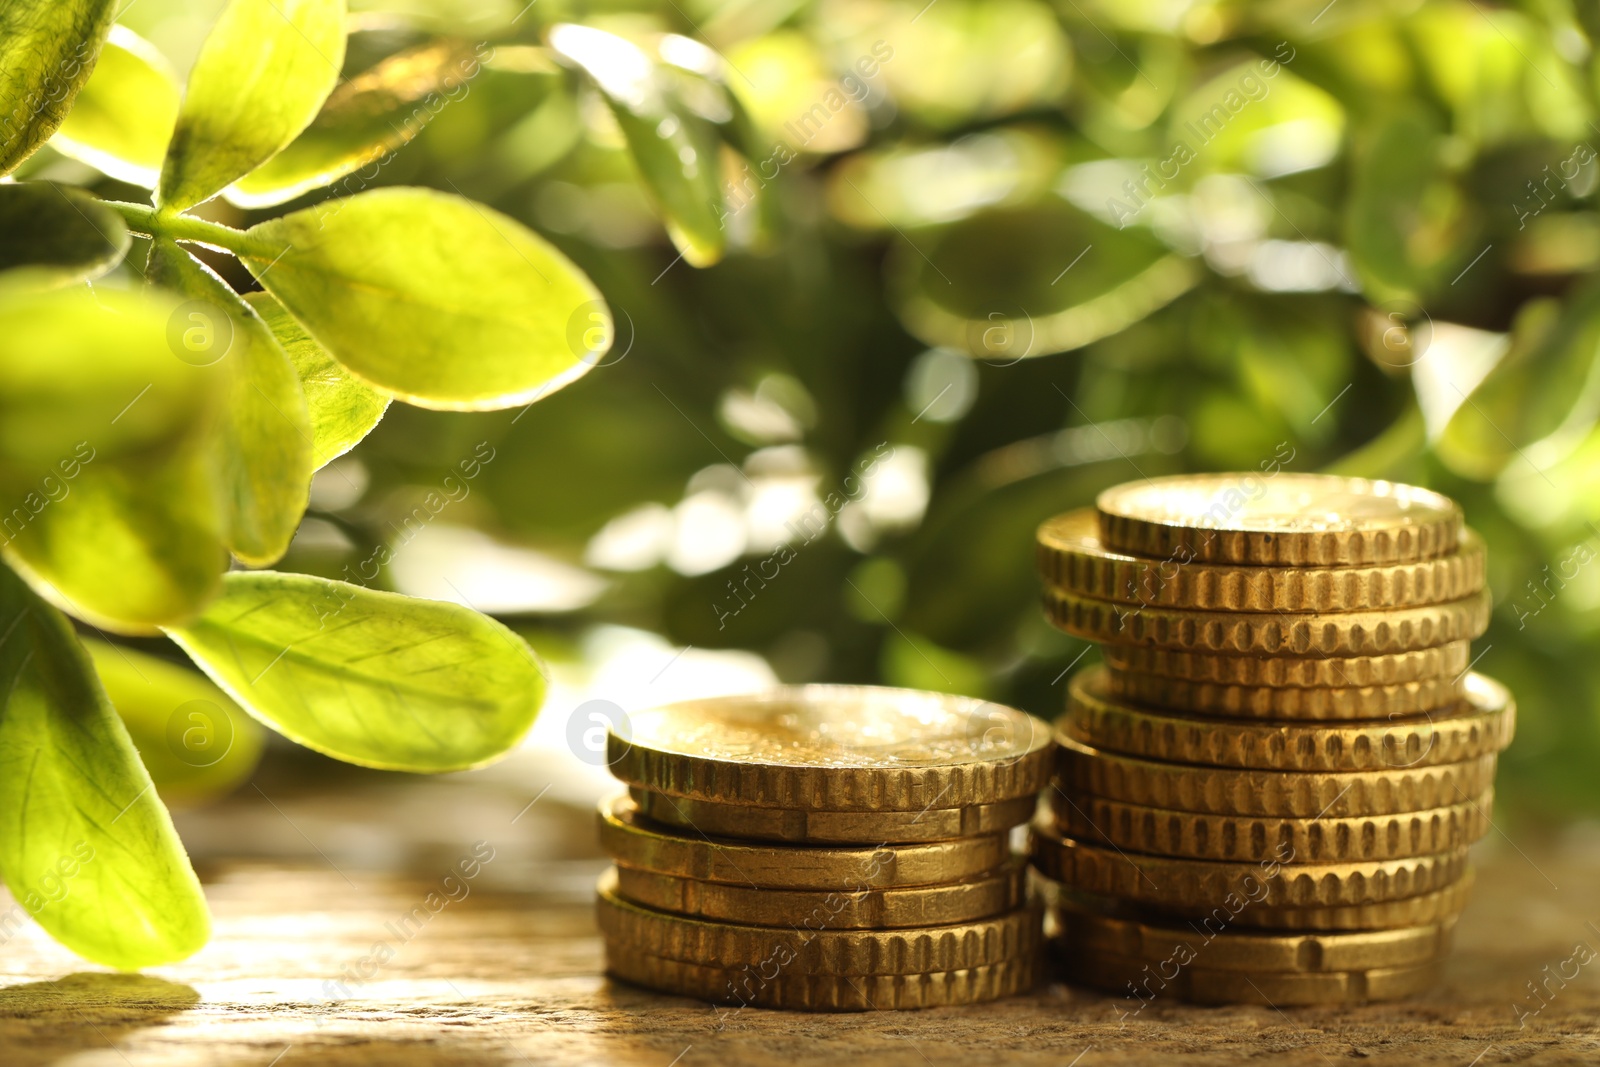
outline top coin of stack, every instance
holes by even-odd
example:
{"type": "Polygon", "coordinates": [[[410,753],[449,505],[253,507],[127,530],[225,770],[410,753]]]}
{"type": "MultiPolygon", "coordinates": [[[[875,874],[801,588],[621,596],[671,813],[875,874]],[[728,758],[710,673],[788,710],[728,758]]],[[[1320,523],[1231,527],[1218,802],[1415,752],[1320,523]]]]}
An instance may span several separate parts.
{"type": "Polygon", "coordinates": [[[823,1010],[921,1007],[992,999],[1030,987],[1036,969],[1040,914],[1027,904],[1023,862],[1010,854],[1009,831],[1033,816],[1038,791],[1052,770],[1050,728],[1019,711],[968,698],[873,687],[807,686],[677,704],[639,714],[608,738],[609,765],[630,792],[601,806],[601,839],[618,865],[601,880],[600,915],[611,973],[642,985],[724,1003],[823,1010]]]}
{"type": "Polygon", "coordinates": [[[1495,755],[1510,739],[1514,713],[1508,692],[1469,670],[1469,643],[1488,623],[1484,549],[1452,500],[1425,489],[1359,479],[1280,473],[1178,476],[1122,485],[1102,493],[1095,508],[1058,516],[1039,528],[1038,553],[1048,615],[1058,628],[1102,644],[1106,666],[1081,672],[1070,685],[1050,820],[1035,824],[1034,863],[1066,889],[1058,918],[1068,970],[1083,981],[1149,998],[1160,988],[1191,999],[1317,1003],[1402,996],[1431,984],[1467,887],[1465,848],[1487,829],[1495,755]],[[1169,957],[1179,946],[1188,952],[1176,968],[1169,957]]]}

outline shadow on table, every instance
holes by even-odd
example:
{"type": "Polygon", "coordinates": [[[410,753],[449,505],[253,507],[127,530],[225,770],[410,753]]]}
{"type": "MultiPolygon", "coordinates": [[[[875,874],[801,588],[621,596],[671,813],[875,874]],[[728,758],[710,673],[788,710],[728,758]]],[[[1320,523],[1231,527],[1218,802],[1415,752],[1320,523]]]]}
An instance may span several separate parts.
{"type": "Polygon", "coordinates": [[[110,1047],[120,1053],[121,1038],[196,1006],[201,998],[192,987],[144,975],[84,971],[51,981],[29,982],[0,988],[0,1059],[9,1067],[53,1063],[75,1052],[110,1047]]]}

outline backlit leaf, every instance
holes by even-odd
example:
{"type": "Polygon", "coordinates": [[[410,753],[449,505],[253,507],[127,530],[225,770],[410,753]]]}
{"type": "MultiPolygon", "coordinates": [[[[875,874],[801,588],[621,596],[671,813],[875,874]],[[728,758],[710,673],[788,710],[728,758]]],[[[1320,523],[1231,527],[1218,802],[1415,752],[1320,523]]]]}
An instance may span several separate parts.
{"type": "Polygon", "coordinates": [[[96,626],[139,633],[192,614],[214,592],[224,561],[218,500],[204,440],[224,394],[225,379],[175,356],[168,332],[180,310],[177,299],[162,294],[72,289],[41,295],[0,297],[0,552],[43,593],[96,626]]]}
{"type": "Polygon", "coordinates": [[[390,399],[352,377],[294,319],[280,303],[267,292],[258,291],[246,294],[245,299],[263,319],[289,358],[301,382],[309,410],[313,442],[312,465],[316,470],[351,449],[375,427],[388,409],[390,399]]]}
{"type": "Polygon", "coordinates": [[[226,414],[218,421],[217,458],[227,522],[227,544],[238,558],[252,565],[270,565],[286,551],[306,507],[312,470],[312,437],[306,399],[293,366],[263,320],[221,278],[169,240],[154,241],[147,278],[193,298],[197,306],[189,312],[197,327],[225,333],[215,354],[218,367],[229,375],[229,397],[226,414]]]}
{"type": "MultiPolygon", "coordinates": [[[[466,90],[462,87],[480,71],[481,51],[463,40],[440,40],[398,53],[336,87],[314,120],[291,144],[226,190],[228,199],[244,207],[262,207],[280,204],[368,167],[415,137],[443,106],[466,90]]],[[[371,181],[370,175],[357,189],[371,181]]]]}
{"type": "Polygon", "coordinates": [[[126,646],[86,638],[83,642],[107,695],[124,724],[161,797],[169,803],[197,802],[224,794],[248,778],[259,760],[264,740],[263,728],[202,674],[126,646]]]}
{"type": "Polygon", "coordinates": [[[225,577],[223,593],[194,621],[169,633],[208,674],[250,712],[291,739],[344,761],[390,769],[439,773],[479,765],[503,753],[525,734],[543,701],[545,685],[541,668],[527,644],[499,623],[461,606],[399,596],[312,576],[266,572],[233,572],[225,577]]]}
{"type": "Polygon", "coordinates": [[[206,200],[286,147],[309,125],[338,80],[345,50],[345,0],[231,0],[206,40],[191,71],[158,187],[157,203],[165,209],[184,210],[206,200]]]}
{"type": "Polygon", "coordinates": [[[209,916],[203,894],[166,811],[66,618],[32,594],[14,573],[0,567],[0,572],[0,719],[0,873],[20,905],[55,938],[85,958],[118,968],[133,969],[181,960],[199,949],[209,937],[209,916]]]}
{"type": "Polygon", "coordinates": [[[119,180],[151,189],[155,186],[178,113],[180,92],[176,76],[166,58],[152,45],[122,25],[113,27],[92,76],[79,93],[73,108],[50,142],[50,146],[119,180]]]}
{"type": "Polygon", "coordinates": [[[362,380],[391,395],[423,407],[457,410],[494,409],[532,402],[584,374],[610,346],[611,315],[589,280],[558,251],[514,220],[462,198],[423,189],[391,188],[326,202],[251,227],[238,251],[245,265],[331,355],[362,380]]]}
{"type": "Polygon", "coordinates": [[[10,172],[54,133],[93,69],[98,52],[109,31],[116,5],[109,0],[8,0],[0,6],[0,176],[10,172]]]}
{"type": "Polygon", "coordinates": [[[563,24],[550,31],[550,45],[587,74],[614,113],[644,182],[660,208],[669,235],[687,262],[695,266],[708,266],[721,258],[726,242],[718,133],[715,125],[686,106],[652,58],[628,40],[591,27],[563,24]]]}

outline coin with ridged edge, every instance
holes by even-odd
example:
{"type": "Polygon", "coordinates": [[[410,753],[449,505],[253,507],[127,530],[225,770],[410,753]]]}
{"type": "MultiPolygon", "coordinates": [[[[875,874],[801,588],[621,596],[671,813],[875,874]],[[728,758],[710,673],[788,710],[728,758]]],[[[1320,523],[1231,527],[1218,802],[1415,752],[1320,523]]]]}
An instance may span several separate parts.
{"type": "Polygon", "coordinates": [[[1002,833],[1031,819],[1038,800],[1031,795],[995,804],[953,809],[941,808],[910,812],[834,812],[724,804],[666,795],[632,786],[629,793],[642,814],[656,821],[710,835],[801,843],[846,844],[885,844],[921,842],[1002,833]]]}
{"type": "Polygon", "coordinates": [[[1064,738],[1060,747],[1058,784],[1069,797],[1092,796],[1158,808],[1225,815],[1275,816],[1288,818],[1349,817],[1429,810],[1475,797],[1492,786],[1497,758],[1493,752],[1459,763],[1363,771],[1283,771],[1204,767],[1119,756],[1064,738]]]}
{"type": "Polygon", "coordinates": [[[1036,534],[1038,568],[1045,583],[1081,596],[1144,606],[1236,612],[1347,612],[1423,605],[1465,598],[1481,589],[1485,581],[1485,553],[1482,539],[1463,528],[1456,552],[1436,558],[1386,566],[1332,567],[1232,566],[1137,557],[1111,551],[1100,542],[1098,514],[1091,507],[1059,515],[1043,523],[1036,534]]]}
{"type": "Polygon", "coordinates": [[[721,968],[662,958],[639,952],[629,945],[606,945],[607,971],[619,979],[655,990],[732,1006],[828,1012],[900,1010],[982,1003],[1029,991],[1037,980],[1040,958],[1037,952],[1002,963],[952,971],[911,974],[844,976],[797,973],[793,968],[770,969],[768,974],[751,967],[721,968]]]}
{"type": "Polygon", "coordinates": [[[1453,919],[1423,925],[1374,931],[1272,934],[1231,930],[1224,927],[1166,925],[1105,915],[1066,903],[1056,909],[1059,928],[1069,950],[1156,962],[1187,956],[1202,968],[1234,971],[1306,973],[1349,971],[1420,965],[1447,955],[1455,923],[1453,919]]]}
{"type": "Polygon", "coordinates": [[[1487,591],[1459,600],[1425,606],[1378,611],[1319,614],[1313,613],[1207,612],[1120,605],[1049,588],[1044,591],[1044,608],[1051,624],[1074,636],[1101,643],[1141,644],[1186,651],[1238,654],[1347,657],[1378,655],[1422,649],[1481,636],[1488,623],[1490,601],[1487,591]]]}
{"type": "Polygon", "coordinates": [[[1068,981],[1147,1002],[1165,997],[1202,1005],[1250,1004],[1274,1007],[1351,1005],[1401,999],[1423,993],[1437,984],[1442,974],[1442,959],[1408,966],[1349,971],[1310,973],[1248,972],[1207,967],[1177,960],[1161,965],[1143,960],[1063,946],[1059,953],[1063,975],[1068,981]]]}
{"type": "Polygon", "coordinates": [[[1462,685],[1469,699],[1460,712],[1336,725],[1317,723],[1260,723],[1179,715],[1125,704],[1112,698],[1107,671],[1093,666],[1077,673],[1069,683],[1069,709],[1056,726],[1066,738],[1104,750],[1145,759],[1223,767],[1307,771],[1368,771],[1456,763],[1505,749],[1514,729],[1514,705],[1506,688],[1481,674],[1468,675],[1462,685]]]}
{"type": "Polygon", "coordinates": [[[1123,700],[1202,715],[1243,718],[1309,720],[1348,720],[1427,715],[1459,705],[1466,695],[1464,675],[1381,686],[1331,687],[1288,687],[1219,685],[1109,669],[1108,686],[1110,694],[1123,700]]]}
{"type": "Polygon", "coordinates": [[[1002,867],[1011,855],[1007,834],[910,844],[851,847],[815,847],[707,837],[696,832],[662,826],[640,816],[630,798],[624,795],[600,803],[599,832],[601,848],[620,864],[638,869],[701,880],[764,888],[805,889],[845,892],[874,888],[925,885],[972,878],[1002,867]]]}
{"type": "Polygon", "coordinates": [[[1103,491],[1096,500],[1102,543],[1115,552],[1186,562],[1276,566],[1351,566],[1386,565],[1433,558],[1455,552],[1462,523],[1460,506],[1442,494],[1410,485],[1321,474],[1251,472],[1177,475],[1126,483],[1103,491]]]}
{"type": "Polygon", "coordinates": [[[837,929],[825,926],[790,928],[706,921],[647,908],[624,899],[617,892],[616,872],[608,870],[599,881],[598,924],[609,946],[631,948],[648,955],[717,967],[792,968],[796,974],[847,976],[909,974],[960,970],[1003,963],[1036,953],[1041,937],[1040,910],[1032,905],[972,922],[883,930],[837,929]]]}
{"type": "Polygon", "coordinates": [[[972,879],[928,886],[844,891],[753,889],[747,886],[707,882],[621,867],[616,868],[616,891],[622,898],[655,909],[709,920],[765,926],[841,929],[882,929],[967,923],[999,915],[1020,907],[1026,899],[1026,860],[1016,856],[998,871],[972,879]]]}
{"type": "Polygon", "coordinates": [[[1441,853],[1466,847],[1482,838],[1491,827],[1493,791],[1461,803],[1417,812],[1362,817],[1305,819],[1217,815],[1175,811],[1082,796],[1071,800],[1058,791],[1051,791],[1051,808],[1066,835],[1099,842],[1128,851],[1225,862],[1250,862],[1290,849],[1295,864],[1397,859],[1441,853]]]}
{"type": "Polygon", "coordinates": [[[1468,670],[1471,660],[1470,641],[1464,640],[1425,649],[1375,656],[1335,657],[1317,656],[1307,657],[1190,652],[1135,645],[1106,645],[1100,651],[1108,667],[1127,675],[1151,675],[1219,685],[1259,687],[1340,688],[1395,685],[1439,679],[1454,679],[1468,670]]]}
{"type": "Polygon", "coordinates": [[[1033,826],[1031,860],[1045,877],[1093,894],[1125,898],[1145,905],[1205,913],[1236,900],[1242,902],[1241,911],[1258,904],[1267,907],[1322,907],[1369,904],[1406,898],[1437,890],[1458,880],[1467,865],[1466,849],[1435,855],[1380,861],[1362,861],[1333,864],[1289,864],[1292,854],[1265,857],[1256,863],[1227,863],[1123,853],[1108,847],[1062,836],[1053,828],[1037,821],[1033,826]]]}
{"type": "Polygon", "coordinates": [[[1040,878],[1036,880],[1046,900],[1073,904],[1107,914],[1174,925],[1198,923],[1211,929],[1244,928],[1298,933],[1331,931],[1376,930],[1421,925],[1459,917],[1469,899],[1475,876],[1470,864],[1460,879],[1438,890],[1388,902],[1349,906],[1267,907],[1243,900],[1194,908],[1172,908],[1137,906],[1109,897],[1087,893],[1040,878]]]}
{"type": "Polygon", "coordinates": [[[915,811],[998,803],[1037,793],[1048,776],[1050,729],[1022,711],[969,697],[879,687],[814,685],[779,688],[755,694],[689,701],[633,714],[624,735],[609,733],[607,755],[611,774],[629,784],[663,793],[714,802],[821,811],[915,811]]]}

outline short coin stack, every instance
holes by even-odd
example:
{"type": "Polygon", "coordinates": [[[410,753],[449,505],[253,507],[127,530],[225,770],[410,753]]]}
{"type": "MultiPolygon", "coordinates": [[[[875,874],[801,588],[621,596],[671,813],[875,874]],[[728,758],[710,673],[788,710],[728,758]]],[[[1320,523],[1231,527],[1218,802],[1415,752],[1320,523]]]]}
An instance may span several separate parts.
{"type": "Polygon", "coordinates": [[[1319,1004],[1397,998],[1434,983],[1470,883],[1466,848],[1488,830],[1496,755],[1511,740],[1515,707],[1503,686],[1469,671],[1469,643],[1487,624],[1484,548],[1451,500],[1424,489],[1359,479],[1281,473],[1181,476],[1127,484],[1102,493],[1095,508],[1058,516],[1039,528],[1038,548],[1048,614],[1067,633],[1102,643],[1105,666],[1082,670],[1070,682],[1049,818],[1034,825],[1033,863],[1062,887],[1053,917],[1068,977],[1145,1001],[1164,995],[1205,1002],[1319,1004]]]}
{"type": "Polygon", "coordinates": [[[611,974],[651,988],[728,1004],[832,1011],[907,1008],[987,1001],[1030,988],[1037,971],[1042,915],[1028,899],[1025,860],[1012,854],[1009,831],[1031,818],[1054,759],[1050,728],[1022,712],[981,701],[915,691],[851,686],[808,686],[676,704],[638,714],[607,738],[611,770],[630,790],[600,808],[600,841],[617,864],[600,881],[599,917],[611,974]]]}

